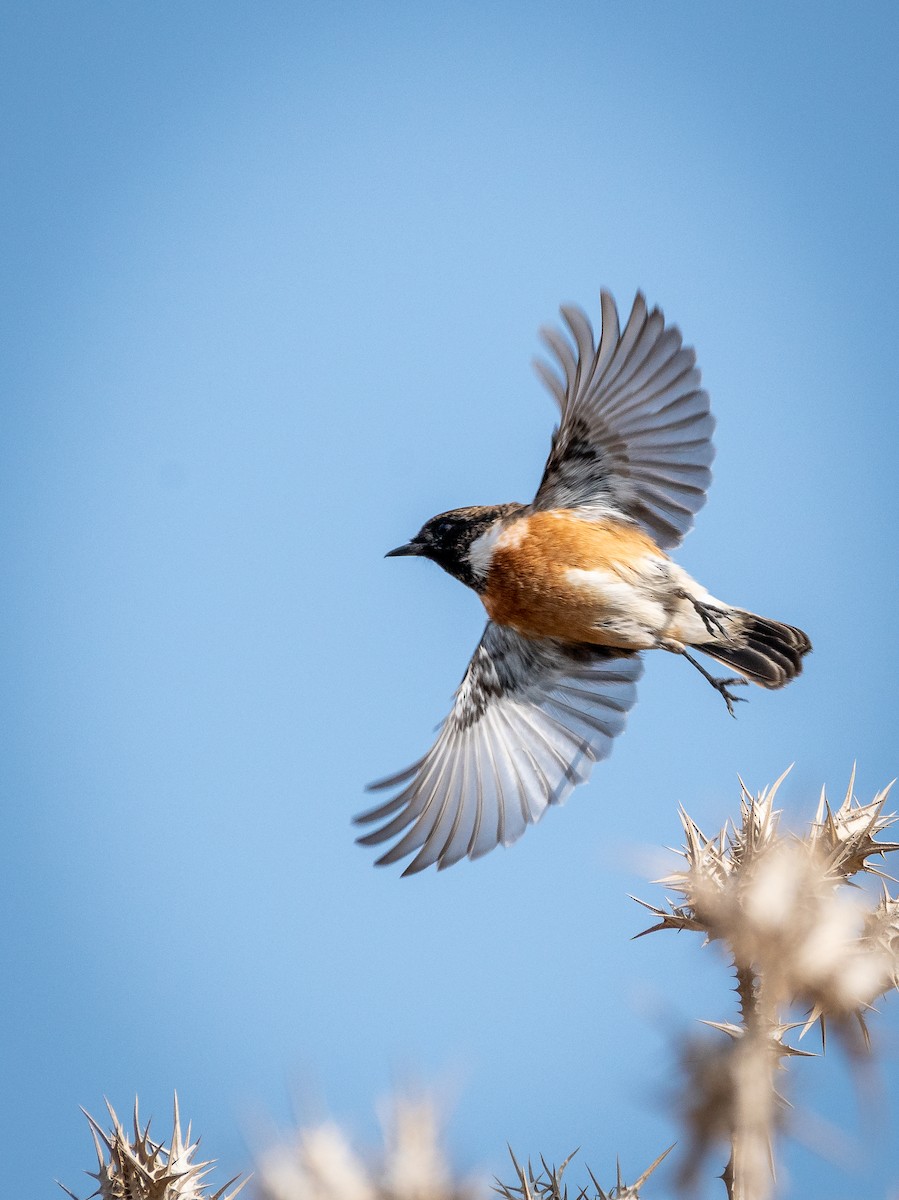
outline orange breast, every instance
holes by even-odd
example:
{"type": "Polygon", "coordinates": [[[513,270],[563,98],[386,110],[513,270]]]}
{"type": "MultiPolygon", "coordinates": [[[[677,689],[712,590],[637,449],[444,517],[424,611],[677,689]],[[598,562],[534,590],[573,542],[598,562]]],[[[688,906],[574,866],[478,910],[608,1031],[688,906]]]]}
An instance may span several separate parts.
{"type": "Polygon", "coordinates": [[[602,598],[593,590],[566,578],[572,567],[583,571],[598,570],[609,572],[625,581],[634,577],[637,565],[648,556],[665,557],[649,536],[631,524],[611,520],[587,521],[564,509],[532,515],[513,523],[500,538],[495,548],[482,599],[490,617],[531,637],[558,637],[568,640],[617,645],[622,643],[601,630],[602,598]]]}

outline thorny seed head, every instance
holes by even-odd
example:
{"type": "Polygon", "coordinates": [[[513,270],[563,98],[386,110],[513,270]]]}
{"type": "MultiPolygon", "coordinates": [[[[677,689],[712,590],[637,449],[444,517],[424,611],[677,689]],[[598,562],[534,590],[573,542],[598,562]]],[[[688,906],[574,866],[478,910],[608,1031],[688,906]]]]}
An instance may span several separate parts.
{"type": "MultiPolygon", "coordinates": [[[[100,1185],[91,1195],[102,1200],[234,1200],[247,1181],[226,1195],[226,1189],[236,1182],[236,1176],[211,1196],[204,1181],[214,1165],[212,1161],[192,1162],[200,1141],[191,1142],[191,1125],[182,1137],[177,1095],[174,1097],[173,1130],[169,1145],[154,1141],[150,1136],[150,1123],[141,1126],[136,1098],[133,1115],[133,1134],[126,1131],[109,1102],[107,1108],[113,1128],[107,1133],[90,1114],[84,1112],[90,1125],[98,1160],[98,1171],[89,1173],[100,1185]]],[[[79,1199],[65,1185],[60,1185],[73,1200],[79,1199]]]]}
{"type": "MultiPolygon", "coordinates": [[[[513,1185],[506,1185],[497,1180],[494,1190],[506,1200],[568,1200],[568,1187],[563,1182],[564,1173],[577,1151],[572,1152],[558,1168],[549,1166],[541,1155],[541,1170],[536,1172],[529,1160],[526,1171],[516,1158],[510,1147],[510,1154],[519,1182],[513,1185]]],[[[646,1168],[635,1182],[629,1185],[622,1180],[620,1161],[617,1165],[617,1183],[607,1192],[601,1187],[592,1172],[587,1168],[595,1191],[592,1200],[640,1200],[640,1193],[645,1183],[673,1148],[673,1144],[664,1151],[646,1168]]],[[[581,1187],[575,1200],[591,1200],[589,1187],[581,1187]]]]}
{"type": "Polygon", "coordinates": [[[875,837],[896,823],[896,814],[883,814],[883,809],[893,784],[889,785],[876,795],[871,803],[863,806],[853,794],[855,771],[854,767],[844,799],[837,811],[831,809],[823,788],[815,819],[808,838],[818,846],[831,871],[845,879],[860,872],[882,874],[867,860],[873,856],[883,857],[887,853],[899,849],[899,843],[876,842],[875,837]]]}
{"type": "Polygon", "coordinates": [[[890,966],[890,987],[899,989],[899,899],[892,898],[884,886],[879,903],[866,917],[863,934],[865,941],[874,951],[883,953],[890,966]]]}
{"type": "Polygon", "coordinates": [[[823,803],[804,838],[780,833],[780,814],[772,804],[783,777],[754,800],[743,787],[740,826],[724,827],[716,837],[707,838],[686,813],[681,814],[687,842],[682,852],[685,867],[661,881],[679,897],[664,907],[645,905],[659,920],[648,932],[669,928],[698,930],[726,945],[738,970],[749,972],[764,989],[769,1005],[804,1003],[816,1017],[827,1015],[862,1019],[873,1001],[896,984],[899,973],[899,934],[895,902],[887,893],[875,911],[863,890],[845,886],[850,876],[875,871],[867,859],[898,849],[899,845],[874,840],[896,820],[882,812],[887,792],[881,792],[870,805],[860,805],[853,797],[851,784],[842,806],[834,813],[823,803]]]}

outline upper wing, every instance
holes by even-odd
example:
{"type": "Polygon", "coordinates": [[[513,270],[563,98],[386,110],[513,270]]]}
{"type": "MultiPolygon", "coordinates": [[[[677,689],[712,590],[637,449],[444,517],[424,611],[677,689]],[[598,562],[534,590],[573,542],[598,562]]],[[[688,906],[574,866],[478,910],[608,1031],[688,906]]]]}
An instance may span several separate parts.
{"type": "Polygon", "coordinates": [[[692,348],[683,347],[679,329],[666,325],[658,307],[648,313],[643,295],[638,292],[624,332],[620,333],[617,309],[609,292],[601,292],[602,332],[598,349],[589,320],[578,307],[560,309],[576,347],[555,329],[541,329],[541,335],[561,366],[563,378],[541,360],[534,364],[560,406],[561,420],[533,506],[537,509],[570,508],[593,509],[597,514],[617,512],[637,521],[665,550],[678,544],[692,526],[694,515],[702,507],[711,478],[713,421],[692,348]]]}
{"type": "Polygon", "coordinates": [[[418,851],[403,874],[415,873],[436,862],[441,870],[465,857],[478,858],[500,843],[510,845],[553,804],[561,803],[576,784],[586,781],[593,763],[609,754],[612,739],[623,730],[626,712],[634,705],[642,664],[639,657],[596,646],[524,638],[510,628],[489,621],[434,745],[424,757],[403,772],[371,785],[371,789],[402,788],[390,801],[356,817],[356,823],[385,822],[358,841],[369,846],[403,835],[376,863],[386,865],[418,851]]]}

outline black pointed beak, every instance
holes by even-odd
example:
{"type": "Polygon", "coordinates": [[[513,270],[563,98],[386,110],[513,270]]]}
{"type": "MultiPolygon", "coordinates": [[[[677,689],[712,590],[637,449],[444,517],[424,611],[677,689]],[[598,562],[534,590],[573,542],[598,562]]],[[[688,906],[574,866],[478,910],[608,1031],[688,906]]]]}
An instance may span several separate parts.
{"type": "Polygon", "coordinates": [[[424,548],[422,544],[414,540],[387,552],[386,557],[411,556],[421,556],[424,552],[424,548]]]}

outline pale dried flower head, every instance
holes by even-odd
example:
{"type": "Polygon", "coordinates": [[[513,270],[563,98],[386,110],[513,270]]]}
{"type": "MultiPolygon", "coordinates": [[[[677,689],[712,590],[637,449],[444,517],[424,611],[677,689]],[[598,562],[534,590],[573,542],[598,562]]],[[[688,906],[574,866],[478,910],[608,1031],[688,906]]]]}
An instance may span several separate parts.
{"type": "Polygon", "coordinates": [[[728,1044],[694,1046],[685,1057],[679,1105],[689,1141],[679,1184],[689,1193],[707,1156],[722,1141],[730,1144],[730,1157],[722,1177],[731,1200],[767,1200],[773,1188],[773,1142],[786,1108],[774,1082],[787,1057],[802,1053],[784,1040],[792,1029],[830,1018],[848,1033],[858,1025],[867,1040],[865,1017],[875,999],[899,985],[899,902],[885,889],[878,903],[853,881],[864,874],[884,875],[871,861],[899,849],[899,844],[877,840],[897,819],[883,812],[889,787],[864,806],[853,795],[854,771],[844,801],[832,811],[823,792],[816,815],[803,837],[782,832],[774,800],[784,776],[755,798],[742,786],[740,822],[708,838],[685,812],[680,813],[686,838],[680,868],[661,882],[676,896],[663,906],[646,905],[658,920],[650,931],[694,929],[725,948],[736,974],[740,1022],[707,1022],[731,1038],[728,1044]],[[806,1022],[787,1021],[795,1005],[808,1013],[806,1022]]]}
{"type": "Polygon", "coordinates": [[[262,1156],[257,1169],[257,1191],[265,1200],[375,1200],[377,1191],[365,1164],[356,1154],[338,1125],[330,1122],[300,1131],[295,1145],[275,1145],[262,1156]]]}
{"type": "Polygon", "coordinates": [[[451,1197],[454,1193],[452,1174],[441,1144],[439,1119],[436,1105],[426,1097],[413,1100],[397,1096],[382,1113],[385,1147],[381,1184],[382,1190],[397,1200],[432,1200],[436,1197],[451,1197]]]}
{"type": "Polygon", "coordinates": [[[780,832],[780,815],[772,803],[783,777],[754,799],[743,789],[740,826],[726,827],[708,839],[686,813],[681,814],[687,842],[682,853],[686,866],[661,881],[680,897],[665,907],[646,905],[660,920],[649,932],[665,928],[696,930],[725,945],[736,968],[761,978],[771,1004],[802,1004],[815,1015],[862,1018],[874,1000],[892,986],[899,970],[899,937],[895,937],[895,916],[888,893],[882,903],[880,920],[874,920],[870,898],[863,891],[845,886],[850,876],[867,872],[879,874],[867,860],[899,847],[874,838],[896,820],[882,813],[886,791],[865,807],[855,801],[850,788],[841,807],[834,813],[823,802],[805,838],[780,832]]]}
{"type": "Polygon", "coordinates": [[[888,953],[863,936],[870,905],[863,893],[837,886],[816,844],[789,840],[771,847],[747,875],[742,897],[742,911],[725,935],[737,965],[748,968],[762,976],[772,999],[779,1004],[799,1003],[813,1010],[839,1017],[863,1012],[890,985],[891,967],[888,953]]]}
{"type": "Polygon", "coordinates": [[[337,1124],[328,1123],[300,1131],[292,1142],[275,1146],[260,1156],[257,1169],[257,1189],[260,1200],[467,1200],[475,1194],[471,1185],[455,1178],[441,1144],[439,1120],[434,1104],[424,1097],[413,1100],[397,1098],[385,1109],[382,1119],[384,1145],[379,1155],[364,1160],[353,1148],[337,1124]]]}
{"type": "MultiPolygon", "coordinates": [[[[182,1137],[177,1094],[174,1103],[173,1130],[169,1144],[157,1142],[150,1137],[150,1123],[141,1126],[136,1098],[133,1113],[133,1132],[126,1131],[109,1102],[107,1108],[113,1128],[107,1133],[90,1114],[84,1112],[90,1125],[98,1160],[97,1172],[88,1172],[99,1184],[91,1196],[104,1200],[233,1200],[245,1185],[246,1180],[226,1195],[226,1191],[236,1181],[236,1177],[211,1195],[204,1181],[214,1165],[213,1161],[193,1162],[200,1140],[191,1142],[191,1125],[182,1137]]],[[[60,1185],[73,1200],[79,1199],[65,1185],[60,1185]]]]}

